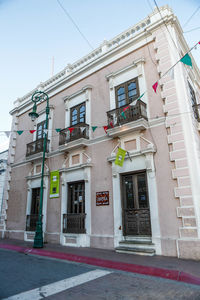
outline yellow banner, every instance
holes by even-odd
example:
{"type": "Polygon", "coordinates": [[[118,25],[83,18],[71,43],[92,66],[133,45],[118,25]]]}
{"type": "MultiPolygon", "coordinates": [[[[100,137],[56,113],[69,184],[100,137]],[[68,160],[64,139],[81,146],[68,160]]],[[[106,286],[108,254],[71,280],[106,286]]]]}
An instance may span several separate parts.
{"type": "Polygon", "coordinates": [[[115,164],[120,166],[122,167],[124,162],[125,156],[127,151],[122,149],[123,148],[118,148],[118,150],[115,161],[115,164]]]}
{"type": "Polygon", "coordinates": [[[50,198],[55,198],[59,197],[59,171],[54,171],[50,172],[50,198]]]}

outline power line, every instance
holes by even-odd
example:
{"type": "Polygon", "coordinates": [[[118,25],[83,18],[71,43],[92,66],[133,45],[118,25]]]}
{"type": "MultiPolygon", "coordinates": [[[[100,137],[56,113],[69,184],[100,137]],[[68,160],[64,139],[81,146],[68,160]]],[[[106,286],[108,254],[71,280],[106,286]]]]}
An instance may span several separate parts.
{"type": "Polygon", "coordinates": [[[195,27],[197,28],[194,28],[188,31],[182,32],[184,33],[188,33],[193,31],[196,30],[200,29],[200,27],[195,27]]]}
{"type": "Polygon", "coordinates": [[[71,21],[76,28],[83,38],[87,43],[92,50],[94,50],[94,49],[93,47],[85,36],[81,31],[80,29],[73,19],[64,7],[60,2],[61,1],[57,0],[57,2],[60,6],[64,12],[71,21]]]}
{"type": "Polygon", "coordinates": [[[200,8],[200,5],[189,18],[182,27],[185,27],[193,17],[197,12],[200,8]]]}

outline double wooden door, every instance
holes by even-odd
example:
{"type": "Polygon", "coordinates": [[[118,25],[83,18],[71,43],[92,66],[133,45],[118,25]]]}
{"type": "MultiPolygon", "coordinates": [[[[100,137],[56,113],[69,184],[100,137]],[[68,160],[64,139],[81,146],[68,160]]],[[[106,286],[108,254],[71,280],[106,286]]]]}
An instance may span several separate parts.
{"type": "Polygon", "coordinates": [[[150,236],[151,234],[150,210],[149,208],[148,193],[146,176],[145,172],[134,174],[130,174],[122,175],[122,201],[123,223],[123,234],[126,236],[150,236]]]}

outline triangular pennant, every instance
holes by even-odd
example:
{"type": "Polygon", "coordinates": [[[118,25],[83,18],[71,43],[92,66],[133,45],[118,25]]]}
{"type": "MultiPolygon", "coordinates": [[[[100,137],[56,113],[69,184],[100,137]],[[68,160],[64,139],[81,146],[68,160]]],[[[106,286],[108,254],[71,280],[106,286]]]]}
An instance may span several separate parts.
{"type": "Polygon", "coordinates": [[[105,132],[107,135],[107,132],[108,126],[103,126],[105,132]]]}
{"type": "Polygon", "coordinates": [[[48,129],[43,129],[43,131],[46,135],[48,133],[48,129]]]}
{"type": "Polygon", "coordinates": [[[153,87],[155,94],[158,86],[158,85],[158,81],[156,82],[152,85],[152,89],[153,87]]]}
{"type": "Polygon", "coordinates": [[[76,128],[71,127],[71,129],[69,126],[68,130],[69,129],[71,135],[72,131],[76,128]]]}
{"type": "Polygon", "coordinates": [[[125,111],[130,108],[130,105],[126,106],[128,107],[123,108],[123,111],[125,111]]]}
{"type": "Polygon", "coordinates": [[[10,131],[4,131],[4,132],[7,137],[8,139],[10,135],[10,131]]]}
{"type": "Polygon", "coordinates": [[[61,130],[61,128],[56,128],[56,130],[55,128],[56,132],[60,132],[61,130]]]}
{"type": "Polygon", "coordinates": [[[131,106],[135,106],[138,100],[138,99],[134,100],[130,105],[131,106]]]}
{"type": "Polygon", "coordinates": [[[98,126],[92,126],[93,133],[97,128],[98,126]]]}
{"type": "Polygon", "coordinates": [[[191,58],[188,53],[180,59],[181,62],[187,65],[192,67],[192,62],[191,58]]]}
{"type": "Polygon", "coordinates": [[[125,120],[126,118],[124,111],[120,114],[122,115],[125,120]]]}
{"type": "Polygon", "coordinates": [[[24,132],[21,130],[17,131],[18,134],[20,135],[24,132]]]}
{"type": "Polygon", "coordinates": [[[200,44],[200,41],[197,43],[200,44]]]}
{"type": "Polygon", "coordinates": [[[80,127],[81,133],[83,133],[85,129],[85,127],[80,127]]]}
{"type": "Polygon", "coordinates": [[[130,102],[130,106],[135,106],[138,100],[142,98],[144,96],[145,92],[143,94],[131,103],[130,102]]]}
{"type": "Polygon", "coordinates": [[[113,122],[111,120],[110,124],[111,128],[114,128],[113,122]]]}
{"type": "Polygon", "coordinates": [[[172,80],[173,78],[174,80],[174,68],[173,68],[171,69],[170,69],[168,73],[172,80]]]}
{"type": "Polygon", "coordinates": [[[29,131],[32,135],[36,130],[29,130],[29,131]]]}

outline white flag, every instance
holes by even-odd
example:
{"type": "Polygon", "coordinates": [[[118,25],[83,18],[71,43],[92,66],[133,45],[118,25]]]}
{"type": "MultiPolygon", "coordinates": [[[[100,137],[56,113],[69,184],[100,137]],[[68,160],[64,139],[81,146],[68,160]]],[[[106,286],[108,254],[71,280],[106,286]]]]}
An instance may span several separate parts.
{"type": "Polygon", "coordinates": [[[85,129],[85,127],[80,127],[81,133],[83,133],[85,129]]]}

